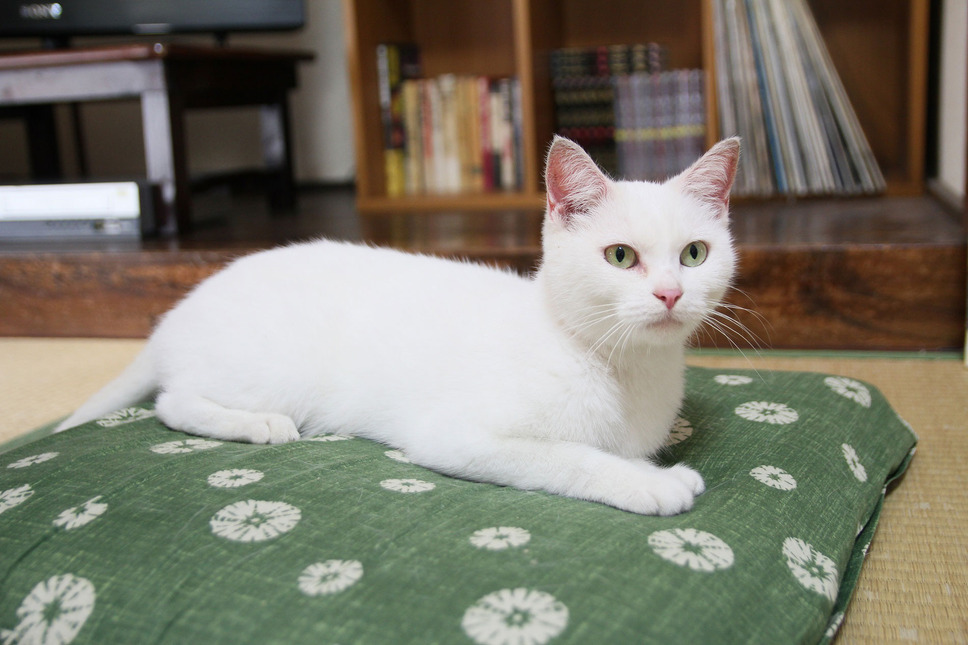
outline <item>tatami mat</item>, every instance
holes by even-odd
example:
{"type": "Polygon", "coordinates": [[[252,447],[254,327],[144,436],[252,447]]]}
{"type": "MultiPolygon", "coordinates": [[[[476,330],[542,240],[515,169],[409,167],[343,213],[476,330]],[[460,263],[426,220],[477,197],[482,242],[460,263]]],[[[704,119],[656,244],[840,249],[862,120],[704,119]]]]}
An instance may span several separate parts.
{"type": "MultiPolygon", "coordinates": [[[[878,387],[921,437],[918,453],[902,483],[888,497],[880,524],[852,604],[837,643],[968,643],[968,476],[964,475],[968,458],[968,371],[959,360],[931,357],[885,357],[805,354],[797,355],[766,353],[760,356],[713,352],[691,355],[691,364],[728,369],[744,368],[813,371],[842,375],[866,381],[878,387]]],[[[143,341],[124,340],[26,339],[0,339],[0,443],[67,413],[119,373],[143,345],[143,341]]]]}
{"type": "Polygon", "coordinates": [[[0,338],[0,444],[17,435],[68,414],[88,397],[120,373],[145,343],[140,340],[61,339],[34,339],[0,338]]]}

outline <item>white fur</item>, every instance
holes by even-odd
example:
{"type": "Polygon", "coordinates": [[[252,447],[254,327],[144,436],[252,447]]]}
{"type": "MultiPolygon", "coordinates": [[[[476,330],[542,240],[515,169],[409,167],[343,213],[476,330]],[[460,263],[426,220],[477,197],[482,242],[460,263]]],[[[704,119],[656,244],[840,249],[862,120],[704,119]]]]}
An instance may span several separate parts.
{"type": "MultiPolygon", "coordinates": [[[[339,432],[370,438],[403,450],[413,462],[455,476],[597,501],[642,514],[674,514],[689,509],[704,485],[701,476],[683,465],[663,470],[647,460],[661,448],[682,401],[685,342],[721,298],[732,276],[735,260],[723,212],[696,198],[685,175],[662,185],[605,181],[607,186],[564,217],[546,217],[543,264],[533,280],[477,265],[329,241],[300,244],[250,255],[207,280],[164,317],[134,365],[61,424],[66,429],[158,392],[157,411],[163,423],[188,433],[223,439],[275,444],[322,432],[339,432]],[[624,271],[605,262],[603,249],[620,242],[638,250],[640,265],[624,271]],[[710,250],[705,264],[689,269],[678,263],[682,247],[694,240],[705,240],[710,250]],[[665,287],[681,289],[683,296],[671,311],[652,292],[665,287]]],[[[575,145],[558,139],[573,168],[575,145]]],[[[591,177],[586,156],[580,172],[591,177]]]]}

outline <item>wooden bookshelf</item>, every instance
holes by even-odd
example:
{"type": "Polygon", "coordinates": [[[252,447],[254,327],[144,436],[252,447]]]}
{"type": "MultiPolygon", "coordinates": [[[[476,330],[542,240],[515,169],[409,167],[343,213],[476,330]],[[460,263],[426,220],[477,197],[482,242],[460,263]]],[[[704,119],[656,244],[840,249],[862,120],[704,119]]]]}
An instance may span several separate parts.
{"type": "MultiPolygon", "coordinates": [[[[557,48],[657,41],[669,49],[669,67],[701,67],[707,70],[707,104],[708,142],[715,142],[717,115],[712,84],[714,59],[710,0],[487,0],[343,0],[347,50],[355,124],[358,206],[362,215],[447,210],[483,211],[510,208],[543,208],[542,157],[555,130],[548,54],[557,48]],[[376,54],[376,45],[385,42],[411,42],[420,46],[425,77],[447,73],[517,77],[521,84],[524,186],[514,193],[459,194],[393,198],[386,196],[376,54]]],[[[914,195],[923,192],[923,172],[929,9],[930,0],[810,0],[810,4],[858,117],[888,183],[888,195],[914,195]]]]}

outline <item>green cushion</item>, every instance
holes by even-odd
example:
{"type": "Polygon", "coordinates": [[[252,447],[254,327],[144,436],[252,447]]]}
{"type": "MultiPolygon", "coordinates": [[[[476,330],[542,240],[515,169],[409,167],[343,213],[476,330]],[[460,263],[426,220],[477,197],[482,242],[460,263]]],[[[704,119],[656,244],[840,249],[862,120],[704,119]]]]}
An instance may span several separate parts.
{"type": "Polygon", "coordinates": [[[63,643],[547,643],[814,643],[832,637],[842,617],[873,534],[888,482],[900,476],[913,454],[917,437],[874,388],[848,379],[808,373],[721,371],[690,367],[684,408],[663,459],[688,463],[704,475],[708,488],[691,512],[669,518],[638,516],[597,504],[449,478],[405,462],[401,455],[371,441],[330,436],[272,447],[229,443],[191,437],[164,429],[149,406],[122,411],[101,420],[15,448],[0,458],[0,642],[63,643]]]}

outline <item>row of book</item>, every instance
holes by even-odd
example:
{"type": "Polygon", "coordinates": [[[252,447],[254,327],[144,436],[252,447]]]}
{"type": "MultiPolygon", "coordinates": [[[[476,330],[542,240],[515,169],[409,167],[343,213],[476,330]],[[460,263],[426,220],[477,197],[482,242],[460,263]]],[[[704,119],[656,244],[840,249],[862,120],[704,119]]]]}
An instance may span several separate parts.
{"type": "Polygon", "coordinates": [[[745,145],[733,191],[737,195],[800,195],[877,193],[885,189],[885,182],[832,63],[816,23],[805,0],[713,0],[716,61],[716,83],[721,135],[741,135],[745,145]]]}
{"type": "Polygon", "coordinates": [[[561,48],[550,53],[550,66],[557,133],[578,143],[590,154],[604,171],[613,176],[621,176],[625,168],[620,168],[616,132],[615,86],[612,79],[620,75],[654,73],[665,68],[668,54],[667,49],[657,43],[561,48]]]}
{"type": "Polygon", "coordinates": [[[607,173],[622,179],[659,181],[677,174],[702,154],[705,142],[704,76],[701,70],[665,70],[669,51],[659,43],[559,49],[550,56],[557,132],[581,144],[607,173]]]}
{"type": "Polygon", "coordinates": [[[622,179],[661,181],[679,173],[701,156],[705,149],[706,130],[705,126],[704,73],[698,69],[684,69],[649,74],[645,73],[614,76],[612,80],[615,88],[615,134],[618,174],[622,179]]]}
{"type": "Polygon", "coordinates": [[[516,78],[496,78],[447,74],[431,78],[421,78],[419,50],[413,45],[382,44],[377,51],[381,106],[384,130],[384,149],[387,195],[392,197],[408,195],[506,191],[519,190],[523,185],[522,140],[520,86],[516,78]]]}

